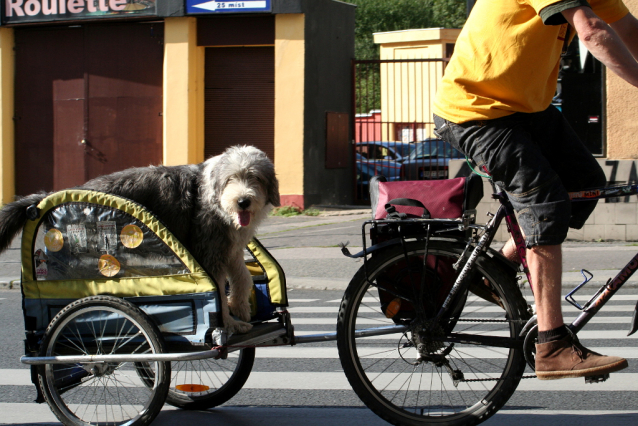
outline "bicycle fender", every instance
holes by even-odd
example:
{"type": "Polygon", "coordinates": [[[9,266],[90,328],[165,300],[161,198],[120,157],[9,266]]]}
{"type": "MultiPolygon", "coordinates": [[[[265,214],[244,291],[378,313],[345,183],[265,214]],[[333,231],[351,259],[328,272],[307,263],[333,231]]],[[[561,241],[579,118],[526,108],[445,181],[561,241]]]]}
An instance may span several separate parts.
{"type": "Polygon", "coordinates": [[[633,334],[637,331],[638,331],[638,301],[635,307],[632,318],[631,324],[631,328],[627,336],[631,336],[633,334]]]}

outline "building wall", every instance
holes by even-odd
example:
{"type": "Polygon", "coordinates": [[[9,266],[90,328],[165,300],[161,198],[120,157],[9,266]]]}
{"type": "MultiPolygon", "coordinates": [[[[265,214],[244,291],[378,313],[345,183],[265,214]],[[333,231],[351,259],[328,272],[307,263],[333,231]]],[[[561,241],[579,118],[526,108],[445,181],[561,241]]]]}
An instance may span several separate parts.
{"type": "MultiPolygon", "coordinates": [[[[395,123],[418,123],[416,133],[408,136],[405,142],[433,137],[432,115],[431,104],[444,71],[444,63],[440,61],[407,63],[382,63],[380,68],[381,98],[381,121],[390,125],[381,127],[383,131],[382,140],[387,141],[396,140],[397,131],[395,123]]],[[[447,57],[447,44],[454,44],[461,30],[457,29],[430,28],[379,33],[374,34],[374,42],[380,45],[380,60],[440,59],[447,57]]]]}
{"type": "MultiPolygon", "coordinates": [[[[343,168],[327,169],[325,165],[326,151],[326,112],[351,113],[351,80],[350,63],[354,56],[354,6],[332,0],[274,0],[275,28],[275,166],[280,182],[283,203],[305,207],[311,204],[348,204],[352,197],[352,159],[348,158],[343,168]]],[[[197,163],[204,160],[204,95],[205,47],[198,46],[197,33],[198,17],[184,17],[183,2],[178,0],[162,0],[158,15],[165,20],[162,123],[163,137],[163,162],[167,165],[197,163]]],[[[0,188],[3,203],[12,201],[15,193],[15,172],[13,122],[14,46],[13,29],[0,27],[0,162],[2,169],[0,188]]],[[[346,145],[351,141],[343,139],[346,145]]]]}
{"type": "Polygon", "coordinates": [[[291,205],[304,208],[304,146],[305,84],[306,72],[304,59],[306,54],[305,25],[305,14],[282,14],[276,16],[275,38],[275,169],[279,180],[282,205],[291,205]]]}
{"type": "Polygon", "coordinates": [[[204,47],[197,46],[197,19],[190,17],[165,18],[164,61],[163,134],[164,142],[163,147],[164,165],[177,165],[202,162],[204,157],[204,47]]]}
{"type": "MultiPolygon", "coordinates": [[[[355,9],[354,5],[333,1],[313,1],[304,2],[304,11],[306,15],[305,34],[306,42],[305,73],[304,156],[304,201],[306,206],[321,204],[343,205],[351,203],[354,189],[353,154],[353,149],[344,149],[348,156],[342,163],[346,165],[342,168],[326,168],[326,116],[326,112],[347,113],[352,120],[352,94],[351,61],[354,57],[354,39],[355,9]]],[[[348,144],[353,138],[350,128],[348,139],[341,142],[348,144]]]]}
{"type": "MultiPolygon", "coordinates": [[[[607,72],[606,97],[606,113],[607,119],[606,126],[607,148],[607,157],[615,159],[633,159],[638,158],[638,143],[636,143],[636,136],[638,133],[638,121],[636,118],[636,111],[638,111],[638,89],[630,85],[615,75],[611,72],[607,72]]],[[[638,0],[624,0],[624,2],[633,14],[634,16],[638,16],[638,0]]]]}
{"type": "Polygon", "coordinates": [[[0,163],[1,171],[0,177],[1,181],[0,188],[0,203],[4,204],[13,201],[15,193],[15,168],[14,145],[14,124],[13,120],[14,110],[14,71],[15,65],[14,42],[14,33],[12,28],[0,28],[0,142],[0,163]]]}
{"type": "Polygon", "coordinates": [[[354,129],[355,135],[354,137],[355,143],[359,142],[378,141],[382,140],[381,110],[373,110],[367,114],[362,113],[356,115],[355,127],[354,129]]]}

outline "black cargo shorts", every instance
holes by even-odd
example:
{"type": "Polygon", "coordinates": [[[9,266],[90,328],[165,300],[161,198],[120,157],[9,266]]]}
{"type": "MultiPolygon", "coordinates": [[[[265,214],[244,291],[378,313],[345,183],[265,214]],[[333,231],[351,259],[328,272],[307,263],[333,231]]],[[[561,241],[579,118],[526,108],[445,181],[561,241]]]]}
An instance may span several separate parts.
{"type": "Polygon", "coordinates": [[[535,113],[517,113],[497,119],[456,124],[434,115],[435,133],[475,161],[479,168],[488,171],[496,184],[506,192],[515,209],[528,246],[561,244],[566,238],[569,227],[580,230],[595,208],[597,201],[570,202],[568,192],[605,186],[606,180],[603,170],[558,110],[551,105],[547,110],[535,113]]]}

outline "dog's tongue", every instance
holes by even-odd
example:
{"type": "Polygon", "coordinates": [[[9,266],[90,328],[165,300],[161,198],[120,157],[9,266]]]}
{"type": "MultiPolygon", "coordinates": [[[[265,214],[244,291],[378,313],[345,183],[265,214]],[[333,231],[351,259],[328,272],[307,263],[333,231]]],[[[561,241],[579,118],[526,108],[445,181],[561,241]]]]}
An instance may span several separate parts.
{"type": "Polygon", "coordinates": [[[249,211],[242,211],[238,213],[239,218],[239,222],[241,226],[248,226],[250,222],[251,219],[249,211]]]}

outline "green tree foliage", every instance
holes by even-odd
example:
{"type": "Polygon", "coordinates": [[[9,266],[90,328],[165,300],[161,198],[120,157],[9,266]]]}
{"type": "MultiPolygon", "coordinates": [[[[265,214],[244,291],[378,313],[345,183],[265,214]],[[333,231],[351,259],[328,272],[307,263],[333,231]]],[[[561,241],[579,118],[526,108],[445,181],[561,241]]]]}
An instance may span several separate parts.
{"type": "Polygon", "coordinates": [[[466,0],[347,0],[348,3],[357,4],[355,38],[355,59],[379,59],[378,46],[374,44],[373,33],[381,32],[434,27],[459,28],[465,23],[466,5],[466,0]]]}
{"type": "Polygon", "coordinates": [[[466,0],[435,0],[432,5],[433,11],[433,19],[436,27],[453,28],[462,28],[467,18],[467,4],[466,0]]]}
{"type": "MultiPolygon", "coordinates": [[[[373,34],[379,32],[438,27],[451,28],[461,28],[466,20],[466,0],[344,0],[357,5],[356,16],[355,41],[355,58],[359,60],[379,59],[379,46],[374,43],[373,34]]],[[[357,67],[356,96],[356,113],[365,113],[380,108],[380,76],[378,64],[361,64],[357,67]]]]}

